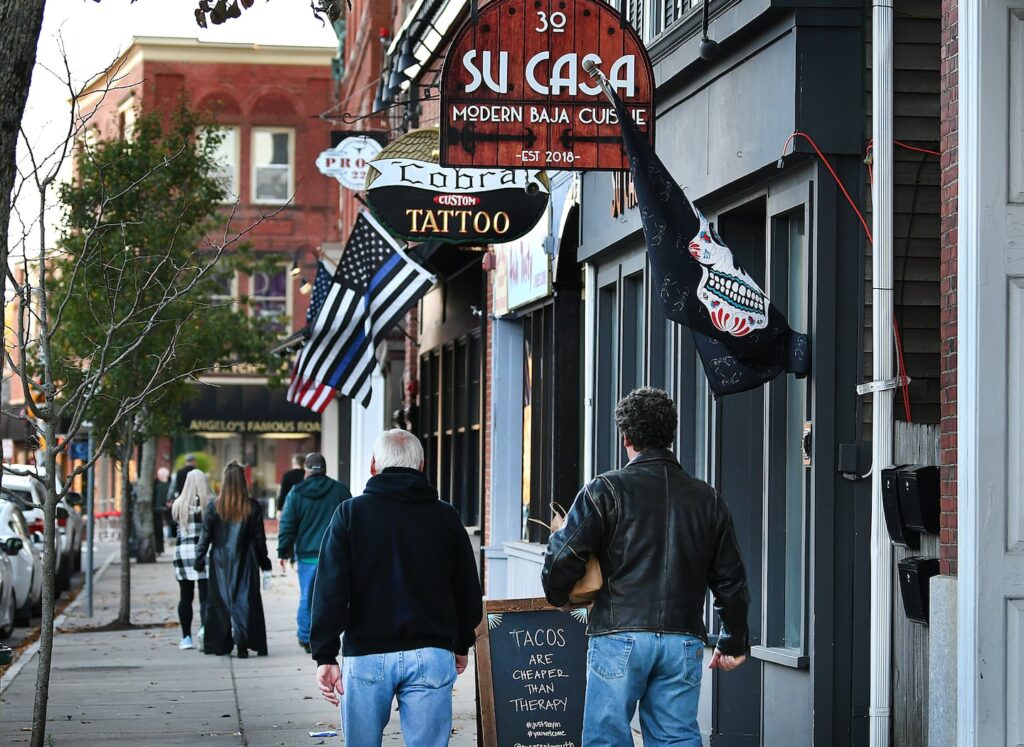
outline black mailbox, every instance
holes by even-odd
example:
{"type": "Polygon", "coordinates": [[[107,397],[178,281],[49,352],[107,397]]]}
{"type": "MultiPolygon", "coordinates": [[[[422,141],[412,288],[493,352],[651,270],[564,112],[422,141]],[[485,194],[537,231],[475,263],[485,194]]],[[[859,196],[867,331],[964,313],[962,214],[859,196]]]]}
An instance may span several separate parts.
{"type": "Polygon", "coordinates": [[[904,467],[892,467],[882,470],[882,498],[885,521],[891,540],[895,543],[916,550],[919,546],[919,536],[918,532],[908,527],[902,515],[899,498],[898,471],[904,467]]]}
{"type": "Polygon", "coordinates": [[[905,524],[912,529],[935,534],[939,533],[940,499],[939,468],[935,466],[907,466],[898,470],[898,487],[900,510],[905,524]]]}
{"type": "Polygon", "coordinates": [[[935,558],[928,558],[917,556],[911,556],[899,561],[898,566],[899,585],[906,615],[909,620],[927,625],[929,620],[929,595],[930,579],[939,573],[939,561],[935,558]]]}

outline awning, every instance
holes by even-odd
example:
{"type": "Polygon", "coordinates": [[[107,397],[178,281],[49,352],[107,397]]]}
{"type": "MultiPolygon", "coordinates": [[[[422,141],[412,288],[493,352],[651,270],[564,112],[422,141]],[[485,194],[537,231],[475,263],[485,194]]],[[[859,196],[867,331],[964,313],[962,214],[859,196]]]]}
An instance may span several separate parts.
{"type": "Polygon", "coordinates": [[[284,389],[272,390],[264,384],[198,384],[198,396],[183,405],[181,423],[183,430],[197,434],[206,433],[272,435],[312,435],[320,432],[320,415],[286,401],[284,389]]]}

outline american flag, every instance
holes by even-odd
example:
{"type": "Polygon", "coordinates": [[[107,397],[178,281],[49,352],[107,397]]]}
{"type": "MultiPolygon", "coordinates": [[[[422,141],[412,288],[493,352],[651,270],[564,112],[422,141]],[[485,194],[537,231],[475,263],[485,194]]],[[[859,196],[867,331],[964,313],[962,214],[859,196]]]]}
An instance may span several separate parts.
{"type": "Polygon", "coordinates": [[[361,213],[357,219],[330,287],[313,324],[309,339],[299,352],[287,396],[288,400],[320,413],[334,395],[334,389],[367,407],[371,396],[371,375],[375,363],[374,350],[404,313],[436,282],[435,278],[405,255],[401,248],[369,214],[361,213]]]}
{"type": "Polygon", "coordinates": [[[310,325],[314,324],[316,318],[323,304],[326,299],[331,286],[332,279],[332,275],[323,261],[318,261],[317,266],[317,270],[309,307],[306,314],[306,324],[310,325]]]}

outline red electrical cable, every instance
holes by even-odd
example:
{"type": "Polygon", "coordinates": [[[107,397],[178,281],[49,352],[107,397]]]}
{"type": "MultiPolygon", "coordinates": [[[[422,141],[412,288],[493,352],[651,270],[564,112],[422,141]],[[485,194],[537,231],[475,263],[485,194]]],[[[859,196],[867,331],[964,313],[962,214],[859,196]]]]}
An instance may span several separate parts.
{"type": "MultiPolygon", "coordinates": [[[[780,165],[788,147],[797,136],[802,137],[809,143],[828,170],[844,196],[859,219],[869,241],[873,245],[873,237],[866,220],[828,160],[818,147],[811,136],[801,131],[795,131],[784,144],[780,158],[780,165]]],[[[898,369],[898,374],[902,389],[905,413],[907,422],[912,422],[909,395],[909,384],[905,372],[903,352],[898,324],[894,314],[892,320],[897,353],[898,369]]],[[[899,146],[911,150],[915,150],[936,155],[941,154],[894,141],[899,146]]],[[[869,143],[867,151],[870,152],[873,144],[869,143]]],[[[869,167],[869,178],[874,179],[870,175],[869,167]]]]}

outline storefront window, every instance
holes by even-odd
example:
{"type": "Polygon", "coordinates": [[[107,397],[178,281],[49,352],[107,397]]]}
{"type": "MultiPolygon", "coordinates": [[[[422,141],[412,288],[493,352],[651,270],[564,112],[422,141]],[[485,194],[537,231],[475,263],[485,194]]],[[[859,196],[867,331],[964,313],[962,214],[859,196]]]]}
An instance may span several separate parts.
{"type": "Polygon", "coordinates": [[[522,481],[524,518],[522,536],[525,541],[546,542],[548,535],[547,527],[551,518],[550,502],[555,499],[565,508],[566,497],[555,497],[554,492],[554,456],[552,446],[554,442],[554,390],[556,373],[554,363],[554,333],[555,317],[553,304],[549,304],[528,315],[524,320],[523,391],[523,476],[522,481]]]}
{"type": "MultiPolygon", "coordinates": [[[[774,454],[769,458],[768,549],[769,586],[766,598],[780,600],[768,610],[767,646],[798,650],[804,649],[806,522],[806,490],[807,468],[804,462],[803,445],[807,411],[807,380],[785,375],[771,383],[770,418],[774,454]]],[[[794,330],[808,329],[808,252],[805,229],[804,210],[800,209],[773,219],[773,302],[784,309],[789,323],[794,330]]]]}
{"type": "Polygon", "coordinates": [[[624,277],[622,282],[623,294],[623,325],[622,356],[622,384],[620,396],[624,396],[643,383],[645,351],[644,274],[640,272],[624,277]]]}
{"type": "Polygon", "coordinates": [[[614,468],[618,448],[614,422],[614,410],[618,392],[619,322],[617,283],[613,283],[599,289],[597,315],[598,319],[597,342],[595,433],[595,474],[614,468]]]}
{"type": "Polygon", "coordinates": [[[432,481],[436,480],[441,498],[453,504],[466,526],[474,526],[478,523],[482,480],[480,467],[482,435],[480,413],[482,355],[480,336],[471,334],[421,357],[421,401],[420,436],[425,449],[426,472],[432,481]]]}

